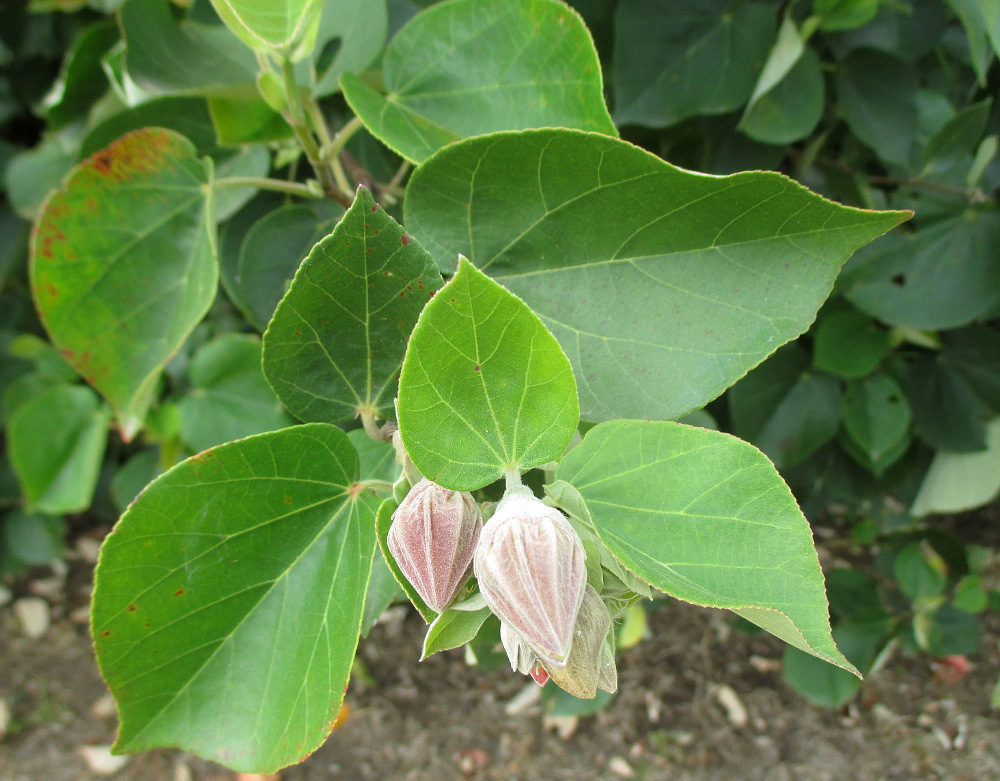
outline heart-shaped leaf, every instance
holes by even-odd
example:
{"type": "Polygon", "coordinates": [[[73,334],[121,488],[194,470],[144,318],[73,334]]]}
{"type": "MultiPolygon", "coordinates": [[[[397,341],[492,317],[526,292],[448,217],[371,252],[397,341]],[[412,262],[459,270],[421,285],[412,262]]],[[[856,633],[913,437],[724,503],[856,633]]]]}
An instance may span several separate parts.
{"type": "Polygon", "coordinates": [[[415,465],[427,477],[453,490],[476,490],[513,470],[522,470],[556,459],[562,455],[579,421],[576,386],[569,360],[539,318],[520,300],[462,259],[456,274],[425,308],[410,339],[400,380],[398,407],[400,429],[404,444],[415,465]]]}
{"type": "Polygon", "coordinates": [[[344,433],[330,425],[311,424],[255,436],[196,455],[160,476],[136,499],[104,544],[96,575],[92,625],[99,665],[118,703],[121,725],[115,749],[130,752],[176,745],[244,772],[269,772],[302,759],[325,740],[339,711],[354,657],[375,544],[374,519],[379,500],[372,492],[358,489],[358,456],[344,433]]]}
{"type": "Polygon", "coordinates": [[[153,399],[161,369],[208,310],[216,294],[218,273],[214,232],[205,195],[209,175],[190,142],[176,133],[160,128],[149,128],[128,134],[74,168],[62,189],[54,192],[43,205],[32,240],[31,279],[37,310],[52,340],[73,367],[112,403],[124,436],[130,438],[140,426],[153,399]]]}
{"type": "Polygon", "coordinates": [[[284,298],[280,302],[264,336],[264,373],[284,404],[299,419],[332,422],[350,420],[362,413],[380,419],[395,419],[393,403],[406,342],[422,308],[443,282],[431,256],[416,242],[374,200],[369,190],[360,187],[355,202],[331,234],[316,245],[302,264],[284,298]]]}
{"type": "Polygon", "coordinates": [[[553,126],[572,127],[618,135],[604,103],[600,65],[591,37],[578,13],[557,0],[507,0],[501,3],[485,3],[478,0],[449,0],[422,11],[391,40],[383,59],[383,78],[386,94],[379,94],[358,76],[346,72],[340,79],[345,98],[373,135],[412,162],[420,163],[441,146],[461,138],[497,130],[553,126]]]}
{"type": "Polygon", "coordinates": [[[600,538],[623,564],[657,589],[694,604],[727,608],[800,649],[857,674],[832,640],[823,578],[809,526],[786,485],[766,457],[751,445],[727,434],[670,422],[622,420],[598,424],[558,466],[557,477],[574,485],[585,500],[600,538]]]}
{"type": "Polygon", "coordinates": [[[839,206],[776,173],[750,172],[721,177],[687,172],[619,139],[572,130],[552,129],[498,133],[462,141],[439,151],[415,172],[407,189],[404,220],[446,270],[459,252],[524,300],[556,336],[573,363],[580,387],[582,416],[587,420],[678,417],[715,397],[782,344],[809,327],[843,263],[854,250],[907,218],[904,212],[872,212],[839,206]]]}

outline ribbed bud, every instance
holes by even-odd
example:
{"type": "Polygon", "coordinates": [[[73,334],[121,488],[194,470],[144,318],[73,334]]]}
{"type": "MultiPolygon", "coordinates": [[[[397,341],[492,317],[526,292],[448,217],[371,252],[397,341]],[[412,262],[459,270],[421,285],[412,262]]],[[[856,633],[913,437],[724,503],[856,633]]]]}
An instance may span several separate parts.
{"type": "Polygon", "coordinates": [[[393,522],[387,534],[388,547],[400,569],[420,596],[433,611],[442,612],[452,601],[469,576],[469,569],[482,527],[482,513],[470,494],[447,489],[427,479],[421,479],[410,491],[393,514],[393,522]]]}
{"type": "Polygon", "coordinates": [[[553,667],[565,665],[571,650],[574,628],[586,581],[585,553],[579,537],[567,520],[558,510],[545,505],[526,489],[507,492],[493,516],[484,527],[475,553],[474,568],[480,590],[493,612],[521,636],[549,672],[553,667]]]}
{"type": "Polygon", "coordinates": [[[608,609],[595,589],[587,584],[574,631],[572,650],[565,666],[549,668],[548,672],[553,682],[573,696],[583,699],[595,698],[598,687],[613,694],[617,689],[617,673],[613,652],[607,639],[612,622],[608,609]]]}

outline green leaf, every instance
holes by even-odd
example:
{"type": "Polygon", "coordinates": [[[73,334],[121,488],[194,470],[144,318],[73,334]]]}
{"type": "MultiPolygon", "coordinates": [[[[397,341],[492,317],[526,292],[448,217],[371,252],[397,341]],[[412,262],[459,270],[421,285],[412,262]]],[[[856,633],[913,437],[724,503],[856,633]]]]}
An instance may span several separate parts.
{"type": "Polygon", "coordinates": [[[813,364],[815,368],[849,379],[862,377],[874,371],[890,349],[890,336],[887,330],[879,327],[871,318],[851,308],[843,308],[821,317],[815,331],[813,346],[813,364]]]}
{"type": "Polygon", "coordinates": [[[316,77],[313,93],[315,97],[325,97],[339,90],[339,78],[344,73],[360,73],[376,59],[385,44],[388,28],[388,15],[385,0],[326,0],[322,9],[313,61],[316,77]]]}
{"type": "Polygon", "coordinates": [[[811,49],[806,49],[779,83],[760,97],[745,113],[738,126],[741,131],[754,140],[767,144],[786,145],[807,137],[818,125],[825,107],[824,97],[825,89],[821,63],[818,55],[811,49]]]}
{"type": "Polygon", "coordinates": [[[274,209],[254,224],[247,233],[242,243],[237,269],[238,284],[241,288],[240,296],[246,307],[248,320],[260,331],[264,331],[302,262],[320,238],[328,233],[328,227],[318,221],[315,212],[304,205],[290,204],[274,209]]]}
{"type": "Polygon", "coordinates": [[[374,200],[370,192],[361,187],[353,204],[331,235],[316,245],[302,264],[284,298],[280,302],[264,336],[264,373],[287,409],[302,420],[347,421],[363,413],[382,419],[395,419],[393,403],[407,339],[425,303],[443,283],[431,257],[374,200]]]}
{"type": "Polygon", "coordinates": [[[19,153],[12,158],[7,168],[4,184],[11,204],[18,215],[27,220],[34,220],[46,195],[54,188],[58,186],[76,161],[79,142],[79,128],[74,126],[48,136],[37,146],[19,153]]]}
{"type": "Polygon", "coordinates": [[[934,599],[943,593],[947,582],[947,576],[940,558],[926,543],[914,542],[904,547],[897,555],[893,563],[893,574],[900,590],[906,597],[913,601],[934,599]]]}
{"type": "Polygon", "coordinates": [[[457,273],[424,309],[410,339],[400,379],[398,405],[400,431],[407,451],[418,469],[433,481],[455,490],[476,490],[514,470],[522,471],[561,457],[580,421],[576,387],[570,362],[544,324],[523,302],[461,258],[457,273]]]}
{"type": "Polygon", "coordinates": [[[902,166],[908,166],[917,117],[917,109],[915,99],[918,85],[916,73],[911,65],[899,57],[877,49],[859,48],[851,51],[839,64],[836,75],[836,85],[838,105],[851,131],[864,143],[872,148],[881,159],[902,166]]]}
{"type": "Polygon", "coordinates": [[[404,206],[405,222],[446,270],[459,252],[525,301],[556,336],[573,363],[580,388],[582,417],[592,421],[623,417],[672,419],[706,404],[782,344],[801,334],[811,324],[843,261],[858,247],[907,218],[903,212],[875,213],[836,206],[777,173],[751,172],[722,177],[687,172],[619,139],[571,130],[541,130],[495,134],[460,142],[438,152],[412,175],[404,206]]]}
{"type": "Polygon", "coordinates": [[[57,129],[85,116],[90,107],[107,91],[109,86],[102,68],[102,57],[119,39],[118,27],[111,19],[89,25],[82,30],[67,53],[62,71],[59,78],[47,97],[45,115],[51,129],[57,129]]]}
{"type": "Polygon", "coordinates": [[[766,454],[780,470],[799,464],[837,434],[841,416],[841,391],[839,382],[829,375],[811,369],[808,358],[797,343],[783,348],[730,389],[728,396],[733,432],[752,443],[766,454]]]}
{"type": "Polygon", "coordinates": [[[130,0],[121,8],[121,23],[127,46],[125,58],[127,73],[138,86],[154,94],[194,94],[252,98],[257,97],[256,76],[259,68],[255,57],[225,27],[204,25],[188,20],[179,22],[174,19],[168,0],[130,0]]]}
{"type": "Polygon", "coordinates": [[[914,631],[920,647],[932,656],[939,658],[955,655],[968,655],[976,652],[979,648],[980,634],[978,623],[975,616],[946,602],[935,610],[918,614],[914,619],[914,631]]]}
{"type": "Polygon", "coordinates": [[[189,142],[172,131],[151,128],[131,133],[73,169],[63,188],[50,195],[39,216],[32,242],[31,279],[37,310],[52,340],[74,368],[112,403],[126,440],[136,433],[154,397],[161,369],[210,307],[217,288],[214,227],[210,222],[205,195],[208,173],[189,142]]]}
{"type": "Polygon", "coordinates": [[[317,15],[322,6],[322,0],[212,0],[212,4],[221,19],[245,44],[255,51],[278,53],[289,57],[299,42],[316,34],[315,24],[318,20],[317,15]]]}
{"type": "Polygon", "coordinates": [[[921,153],[921,164],[936,169],[943,169],[963,155],[971,156],[975,152],[983,137],[992,105],[992,99],[986,99],[970,106],[961,111],[932,136],[921,153]]]}
{"type": "Polygon", "coordinates": [[[203,345],[193,357],[188,367],[188,375],[192,388],[179,404],[182,437],[196,452],[236,439],[292,425],[294,421],[286,414],[261,372],[261,344],[257,336],[230,333],[221,336],[203,345]]]}
{"type": "Polygon", "coordinates": [[[118,468],[111,482],[110,488],[111,498],[119,514],[124,512],[128,506],[145,487],[149,483],[162,472],[158,448],[150,448],[137,452],[118,468]]]}
{"type": "Polygon", "coordinates": [[[589,32],[576,12],[557,0],[507,0],[502,3],[484,3],[477,0],[449,0],[422,11],[391,40],[383,59],[384,97],[354,74],[346,73],[340,79],[345,98],[372,134],[411,162],[420,163],[442,146],[462,138],[498,130],[559,126],[617,134],[604,102],[600,66],[589,32]]]}
{"type": "Polygon", "coordinates": [[[85,137],[81,145],[78,159],[84,159],[107,146],[128,132],[149,127],[163,127],[173,130],[187,138],[201,154],[207,154],[216,148],[217,142],[206,100],[200,97],[179,97],[168,96],[158,98],[112,115],[95,125],[85,137]]]}
{"type": "Polygon", "coordinates": [[[874,19],[878,11],[881,0],[814,0],[814,13],[820,17],[819,29],[825,32],[833,32],[857,28],[867,24],[874,19]]]}
{"type": "Polygon", "coordinates": [[[745,115],[751,111],[758,100],[772,90],[788,75],[805,51],[805,42],[794,21],[789,16],[785,16],[778,30],[778,34],[745,108],[745,115]]]}
{"type": "Polygon", "coordinates": [[[844,296],[857,307],[885,323],[900,327],[933,330],[954,328],[985,317],[1000,305],[1000,264],[996,263],[995,250],[1000,244],[1000,214],[994,211],[970,210],[948,217],[913,232],[895,232],[863,252],[846,270],[842,280],[844,296]]]}
{"type": "Polygon", "coordinates": [[[749,99],[775,39],[775,10],[768,4],[738,0],[675,0],[669,4],[658,0],[621,0],[616,11],[613,73],[616,123],[664,127],[673,125],[690,116],[726,113],[737,108],[749,99]]]}
{"type": "MultiPolygon", "coordinates": [[[[1000,7],[995,0],[945,0],[958,17],[964,30],[969,49],[971,64],[977,76],[980,86],[986,86],[986,74],[992,61],[991,36],[993,29],[1000,31],[1000,22],[992,24],[987,20],[991,17],[1000,17],[1000,7]]],[[[994,36],[994,45],[1000,40],[1000,36],[994,36]]],[[[1000,53],[1000,46],[996,49],[1000,53]]]]}
{"type": "Polygon", "coordinates": [[[358,457],[343,432],[330,425],[313,424],[250,437],[192,457],[160,476],[137,498],[105,542],[96,574],[92,621],[96,652],[102,672],[118,703],[121,723],[115,750],[133,752],[160,746],[178,746],[242,772],[269,772],[301,760],[325,740],[341,705],[354,657],[375,543],[373,520],[378,500],[370,491],[357,491],[358,457]]]}
{"type": "Polygon", "coordinates": [[[282,116],[260,99],[249,100],[223,97],[209,98],[209,108],[219,144],[228,145],[269,143],[289,139],[294,135],[292,129],[282,116]]]}
{"type": "Polygon", "coordinates": [[[61,517],[25,513],[17,508],[6,515],[2,522],[3,542],[0,546],[19,561],[29,565],[40,565],[52,563],[62,555],[65,520],[61,517]]]}
{"type": "Polygon", "coordinates": [[[987,504],[1000,494],[1000,418],[996,418],[987,427],[988,443],[987,450],[977,453],[952,453],[940,451],[936,454],[918,492],[910,511],[913,516],[920,517],[934,513],[951,513],[960,512],[987,504]]]}
{"type": "Polygon", "coordinates": [[[422,650],[421,661],[436,653],[457,648],[473,640],[488,617],[492,614],[489,608],[485,605],[477,610],[450,608],[439,614],[428,629],[422,650]]]}
{"type": "MultiPolygon", "coordinates": [[[[259,145],[242,147],[235,150],[218,151],[214,159],[214,173],[217,180],[232,177],[265,177],[270,169],[270,155],[266,147],[259,145]]],[[[226,220],[244,206],[259,191],[254,187],[231,187],[213,191],[212,216],[216,223],[226,220]]]]}
{"type": "Polygon", "coordinates": [[[877,374],[849,382],[843,398],[843,423],[845,432],[857,449],[848,450],[867,469],[879,476],[903,455],[909,444],[909,432],[912,415],[909,403],[903,391],[895,380],[887,374],[877,374]]]}
{"type": "Polygon", "coordinates": [[[371,439],[364,430],[359,428],[348,432],[347,436],[359,454],[360,464],[360,474],[362,480],[382,480],[390,483],[395,482],[401,470],[397,462],[395,449],[389,441],[371,439]]]}
{"type": "Polygon", "coordinates": [[[379,549],[374,557],[371,577],[365,599],[364,611],[361,628],[361,636],[366,637],[379,619],[396,599],[404,594],[379,549]]]}
{"type": "Polygon", "coordinates": [[[694,604],[728,608],[794,646],[856,674],[856,670],[837,649],[831,637],[823,579],[809,526],[790,492],[766,457],[752,446],[729,435],[669,422],[623,420],[598,424],[559,464],[556,476],[573,484],[585,499],[601,539],[623,564],[657,589],[694,604]]]}
{"type": "Polygon", "coordinates": [[[84,386],[60,384],[18,406],[8,422],[8,442],[10,459],[31,510],[55,515],[86,510],[92,500],[107,442],[109,410],[90,389],[84,386]]]}

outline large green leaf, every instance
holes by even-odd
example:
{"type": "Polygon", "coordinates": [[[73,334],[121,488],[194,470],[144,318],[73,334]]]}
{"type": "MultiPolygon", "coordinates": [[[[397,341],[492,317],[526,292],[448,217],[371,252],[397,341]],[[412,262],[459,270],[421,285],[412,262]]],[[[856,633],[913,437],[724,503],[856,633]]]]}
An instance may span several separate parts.
{"type": "Polygon", "coordinates": [[[689,173],[621,140],[573,130],[539,130],[495,134],[460,142],[438,152],[414,173],[406,192],[406,223],[446,269],[459,252],[527,302],[556,336],[573,363],[580,387],[582,416],[589,421],[626,417],[670,419],[699,407],[725,389],[783,343],[795,338],[809,326],[844,260],[860,246],[907,218],[904,212],[877,213],[838,206],[775,173],[751,172],[722,177],[689,173]]]}
{"type": "Polygon", "coordinates": [[[55,345],[61,349],[68,362],[112,403],[125,437],[131,437],[138,429],[154,397],[158,378],[164,365],[208,309],[215,296],[218,272],[214,252],[215,236],[205,195],[209,175],[189,141],[169,130],[150,128],[130,133],[74,168],[62,189],[53,193],[43,205],[32,241],[31,278],[38,312],[55,345]]]}
{"type": "Polygon", "coordinates": [[[106,445],[109,410],[90,389],[84,386],[59,384],[19,405],[8,422],[8,440],[9,456],[30,508],[44,513],[57,514],[83,511],[91,504],[106,445]]]}
{"type": "Polygon", "coordinates": [[[254,55],[224,27],[203,25],[187,20],[180,22],[174,19],[168,0],[129,0],[121,10],[121,23],[127,45],[125,60],[127,73],[138,86],[154,94],[198,94],[239,96],[247,99],[258,96],[255,81],[259,68],[254,55]]]}
{"type": "Polygon", "coordinates": [[[333,93],[339,89],[339,77],[346,72],[359,73],[375,60],[385,43],[388,25],[388,15],[385,0],[326,0],[322,9],[317,38],[317,47],[313,57],[316,74],[316,83],[313,91],[315,96],[323,97],[333,93]]]}
{"type": "Polygon", "coordinates": [[[357,491],[358,457],[345,434],[331,425],[313,424],[255,436],[219,447],[186,460],[156,479],[134,502],[104,544],[96,575],[92,625],[99,665],[118,703],[121,725],[115,749],[128,752],[176,745],[245,772],[268,772],[303,759],[325,739],[338,712],[354,658],[375,543],[374,518],[379,500],[369,491],[357,491]]]}
{"type": "Polygon", "coordinates": [[[301,40],[316,35],[314,26],[318,19],[317,15],[323,4],[323,0],[212,0],[212,4],[223,21],[246,45],[255,50],[265,52],[272,51],[289,56],[301,40]]]}
{"type": "Polygon", "coordinates": [[[576,386],[570,362],[539,318],[521,301],[462,259],[456,274],[423,311],[409,343],[400,380],[398,406],[400,429],[404,444],[415,465],[427,477],[453,490],[475,490],[512,471],[526,469],[559,458],[568,444],[579,422],[576,386]]]}
{"type": "Polygon", "coordinates": [[[617,9],[615,23],[614,68],[615,119],[618,123],[666,127],[693,115],[723,113],[734,110],[749,99],[775,37],[775,9],[767,4],[740,0],[675,0],[667,4],[661,0],[622,0],[617,9]]]}
{"type": "Polygon", "coordinates": [[[573,127],[617,135],[603,99],[601,69],[590,35],[578,14],[557,0],[506,0],[502,4],[474,0],[447,0],[420,13],[392,39],[383,58],[384,97],[354,74],[345,73],[340,80],[344,94],[353,109],[375,136],[406,158],[418,164],[443,145],[465,137],[498,130],[553,126],[573,127]]]}
{"type": "Polygon", "coordinates": [[[429,254],[406,234],[395,220],[376,204],[369,190],[360,187],[355,201],[331,235],[316,245],[302,264],[284,298],[280,302],[264,336],[264,373],[286,407],[301,420],[345,421],[367,413],[379,419],[394,419],[393,402],[406,342],[422,308],[443,282],[429,254]]]}
{"type": "Polygon", "coordinates": [[[836,647],[831,636],[823,577],[808,525],[791,493],[766,457],[752,446],[727,434],[668,422],[623,420],[599,424],[560,463],[556,476],[573,484],[584,498],[599,535],[617,559],[649,584],[678,598],[696,604],[729,609],[798,648],[852,672],[857,672],[836,647]]]}
{"type": "Polygon", "coordinates": [[[895,232],[863,252],[845,271],[843,282],[844,296],[858,308],[887,324],[903,327],[933,330],[954,328],[986,317],[1000,305],[1000,264],[996,260],[996,249],[1000,244],[1000,212],[970,209],[911,232],[895,232]]]}

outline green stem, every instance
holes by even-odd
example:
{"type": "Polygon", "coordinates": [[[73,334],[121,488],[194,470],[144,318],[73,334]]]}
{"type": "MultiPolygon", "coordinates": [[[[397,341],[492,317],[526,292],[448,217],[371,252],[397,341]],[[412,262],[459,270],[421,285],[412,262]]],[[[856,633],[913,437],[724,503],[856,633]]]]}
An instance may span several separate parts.
{"type": "Polygon", "coordinates": [[[394,484],[388,481],[375,479],[361,480],[357,485],[363,489],[373,489],[381,496],[387,496],[392,495],[394,484]]]}
{"type": "Polygon", "coordinates": [[[229,177],[213,180],[212,187],[217,190],[251,187],[264,190],[285,193],[307,198],[323,198],[324,196],[303,183],[263,177],[229,177]]]}

